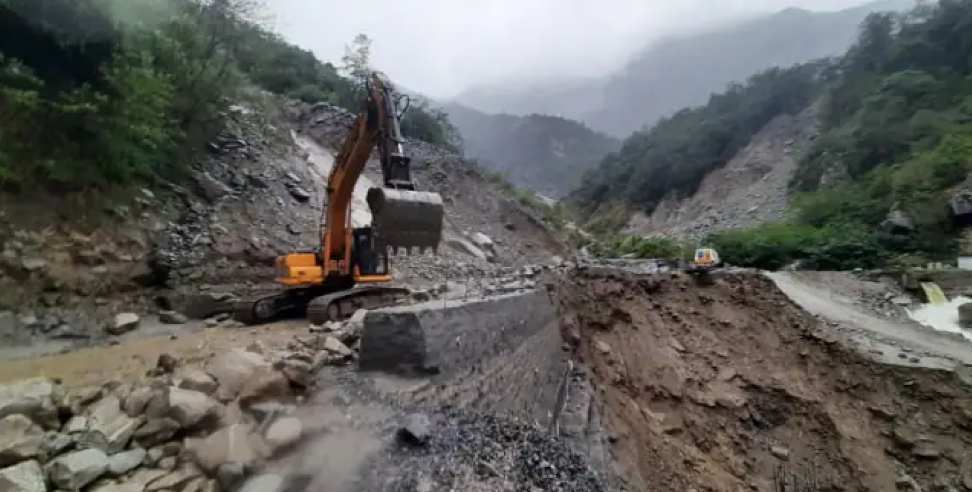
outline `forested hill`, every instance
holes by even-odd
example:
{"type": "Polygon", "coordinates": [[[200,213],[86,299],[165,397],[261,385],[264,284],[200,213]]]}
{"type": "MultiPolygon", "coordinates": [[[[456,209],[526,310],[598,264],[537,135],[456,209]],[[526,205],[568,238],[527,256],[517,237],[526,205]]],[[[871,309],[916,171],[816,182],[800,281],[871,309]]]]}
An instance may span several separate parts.
{"type": "MultiPolygon", "coordinates": [[[[180,176],[191,161],[222,128],[222,119],[229,107],[255,88],[309,102],[327,102],[358,111],[361,85],[310,53],[288,43],[256,21],[263,15],[254,0],[0,0],[0,186],[9,189],[30,189],[32,183],[59,189],[81,189],[123,184],[160,175],[180,176]]],[[[402,125],[406,134],[441,144],[448,143],[449,129],[443,115],[420,105],[412,108],[402,125]]],[[[367,38],[362,38],[359,53],[367,55],[367,38]]]]}
{"type": "Polygon", "coordinates": [[[588,180],[597,184],[576,190],[573,199],[595,218],[615,199],[623,206],[651,210],[665,193],[690,193],[707,171],[723,164],[768,118],[785,111],[791,112],[815,99],[821,100],[821,135],[801,160],[791,188],[797,195],[789,221],[748,230],[720,234],[712,239],[734,263],[776,267],[797,259],[811,262],[817,269],[924,261],[929,258],[954,258],[957,247],[956,209],[950,199],[967,191],[972,164],[972,0],[943,0],[937,4],[925,4],[906,14],[874,14],[865,19],[856,42],[840,59],[767,72],[710,99],[705,107],[686,110],[626,140],[620,152],[605,159],[588,180]]]}
{"type": "Polygon", "coordinates": [[[493,115],[484,113],[456,104],[449,104],[444,108],[461,135],[466,155],[477,160],[485,168],[504,175],[513,184],[553,197],[560,197],[579,185],[582,174],[606,155],[620,148],[620,141],[591,130],[579,122],[559,117],[534,114],[526,116],[516,116],[505,114],[493,115]]]}

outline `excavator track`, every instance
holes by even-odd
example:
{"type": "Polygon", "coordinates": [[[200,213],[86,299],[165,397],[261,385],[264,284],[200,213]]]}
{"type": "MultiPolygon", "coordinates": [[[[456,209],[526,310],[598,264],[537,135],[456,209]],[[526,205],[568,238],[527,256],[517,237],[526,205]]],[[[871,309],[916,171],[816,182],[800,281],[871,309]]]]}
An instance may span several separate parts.
{"type": "Polygon", "coordinates": [[[293,289],[253,299],[239,301],[234,304],[234,319],[249,325],[266,323],[289,316],[297,317],[301,316],[311,300],[327,292],[317,288],[306,288],[302,289],[293,289]]]}
{"type": "Polygon", "coordinates": [[[336,292],[315,298],[308,303],[306,311],[307,316],[311,323],[320,324],[330,321],[337,321],[348,318],[359,309],[374,309],[394,305],[409,297],[410,291],[405,288],[398,287],[366,286],[344,291],[336,292]]]}

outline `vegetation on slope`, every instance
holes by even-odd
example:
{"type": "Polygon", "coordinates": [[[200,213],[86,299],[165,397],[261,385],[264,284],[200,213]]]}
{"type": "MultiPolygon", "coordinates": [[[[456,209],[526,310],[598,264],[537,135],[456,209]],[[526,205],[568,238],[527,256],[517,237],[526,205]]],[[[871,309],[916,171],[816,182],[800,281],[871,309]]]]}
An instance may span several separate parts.
{"type": "Polygon", "coordinates": [[[782,113],[797,113],[809,105],[818,94],[819,86],[817,79],[825,64],[821,61],[784,69],[772,69],[753,76],[744,84],[732,84],[725,93],[713,95],[706,106],[683,110],[660,122],[650,130],[636,133],[625,140],[619,152],[610,154],[595,168],[586,173],[579,188],[570,197],[585,214],[587,219],[598,219],[601,212],[620,203],[650,213],[665,196],[671,193],[689,195],[695,192],[705,175],[724,165],[750,141],[751,137],[773,118],[782,113]]]}
{"type": "Polygon", "coordinates": [[[797,200],[790,223],[716,235],[712,241],[723,249],[725,258],[733,263],[774,266],[800,259],[819,257],[818,247],[840,241],[848,247],[829,252],[830,266],[841,267],[868,266],[888,261],[902,262],[954,257],[957,244],[948,203],[952,190],[972,173],[972,0],[943,0],[937,5],[925,4],[906,15],[874,14],[864,23],[858,43],[831,69],[824,111],[822,136],[804,159],[792,186],[803,193],[797,200]],[[892,211],[913,223],[911,230],[888,227],[886,220],[892,211]],[[790,235],[805,238],[787,248],[775,239],[790,235]]]}
{"type": "MultiPolygon", "coordinates": [[[[310,102],[327,102],[358,110],[361,87],[330,64],[318,61],[313,54],[288,43],[259,25],[256,0],[0,0],[0,184],[28,189],[31,182],[66,190],[125,183],[155,175],[178,176],[221,128],[222,115],[245,88],[253,85],[272,92],[310,102]]],[[[438,126],[445,118],[418,107],[412,109],[405,132],[438,143],[447,143],[438,126]]]]}

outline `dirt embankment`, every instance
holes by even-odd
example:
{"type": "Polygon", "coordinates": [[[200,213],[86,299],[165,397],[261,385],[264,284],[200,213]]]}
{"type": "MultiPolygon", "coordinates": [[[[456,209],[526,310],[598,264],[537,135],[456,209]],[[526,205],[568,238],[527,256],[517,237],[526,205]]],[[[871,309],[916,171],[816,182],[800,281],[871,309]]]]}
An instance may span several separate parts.
{"type": "Polygon", "coordinates": [[[586,366],[599,397],[595,404],[611,437],[611,452],[631,490],[972,490],[972,389],[953,372],[879,365],[841,346],[825,331],[829,328],[796,306],[766,278],[754,273],[725,273],[706,286],[682,274],[640,275],[591,267],[573,273],[555,286],[566,339],[572,343],[576,358],[586,366]],[[785,481],[790,488],[773,488],[785,481]]]}

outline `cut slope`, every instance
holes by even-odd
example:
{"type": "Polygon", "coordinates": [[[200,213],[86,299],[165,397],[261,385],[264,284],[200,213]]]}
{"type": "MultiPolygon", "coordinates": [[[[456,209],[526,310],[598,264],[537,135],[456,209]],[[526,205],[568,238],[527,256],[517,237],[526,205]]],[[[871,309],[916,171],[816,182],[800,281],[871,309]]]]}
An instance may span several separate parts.
{"type": "Polygon", "coordinates": [[[798,308],[764,277],[754,273],[724,273],[705,286],[681,274],[636,275],[616,270],[589,268],[573,272],[557,288],[566,337],[574,342],[576,357],[590,368],[590,377],[601,396],[597,410],[616,439],[611,448],[632,490],[782,490],[773,486],[782,479],[808,486],[811,476],[817,488],[788,488],[784,490],[896,490],[898,483],[914,484],[930,491],[933,484],[956,487],[970,482],[968,446],[972,445],[972,395],[966,374],[879,365],[842,348],[827,332],[828,327],[798,308]]]}

